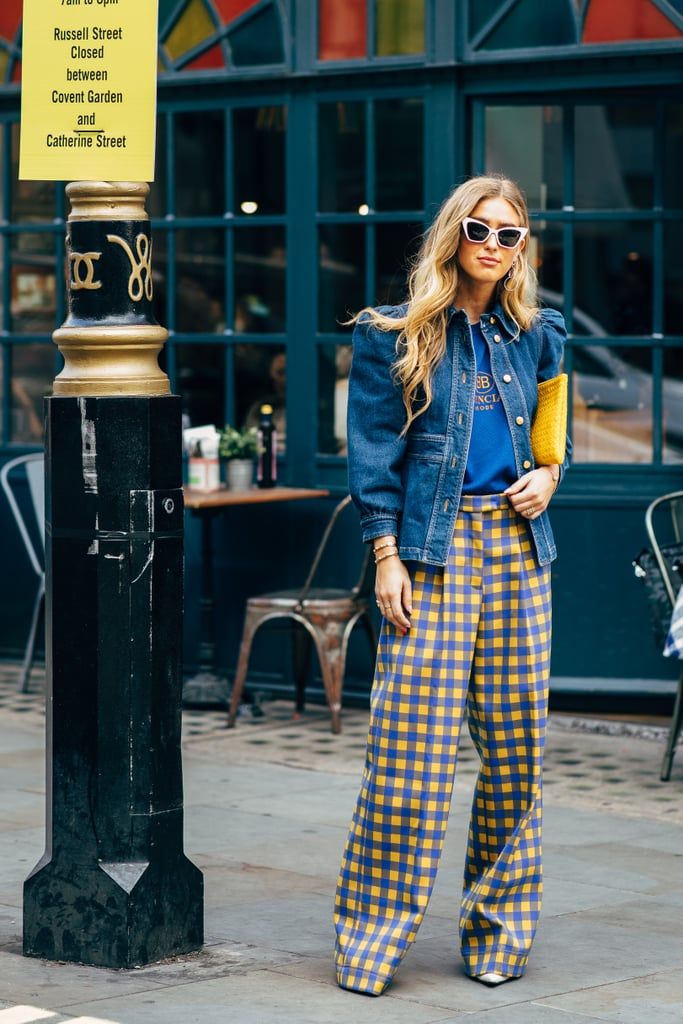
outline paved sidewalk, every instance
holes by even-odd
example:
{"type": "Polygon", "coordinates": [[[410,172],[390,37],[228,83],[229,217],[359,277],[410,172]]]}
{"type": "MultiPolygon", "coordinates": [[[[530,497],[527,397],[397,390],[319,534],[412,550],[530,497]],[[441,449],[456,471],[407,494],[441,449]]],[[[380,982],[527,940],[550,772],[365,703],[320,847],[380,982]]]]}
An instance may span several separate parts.
{"type": "Polygon", "coordinates": [[[545,886],[543,914],[525,977],[492,990],[465,977],[457,945],[457,915],[468,816],[477,758],[465,733],[446,847],[432,902],[418,938],[384,997],[373,999],[338,990],[333,976],[331,909],[336,874],[362,768],[367,712],[346,711],[343,736],[333,738],[323,709],[312,709],[301,722],[292,722],[287,702],[269,703],[265,720],[239,719],[236,731],[223,730],[224,715],[186,715],[184,734],[186,822],[186,852],[204,870],[206,886],[206,948],[199,954],[133,971],[121,972],[36,961],[21,956],[21,882],[43,852],[44,789],[43,730],[39,698],[0,703],[0,854],[0,1024],[25,1024],[32,1020],[158,1024],[320,1024],[379,1022],[499,1024],[582,1024],[595,1020],[634,1024],[680,1024],[683,1004],[683,750],[679,751],[670,783],[659,782],[662,742],[633,735],[606,735],[582,730],[596,727],[553,715],[547,736],[544,842],[545,886]]]}

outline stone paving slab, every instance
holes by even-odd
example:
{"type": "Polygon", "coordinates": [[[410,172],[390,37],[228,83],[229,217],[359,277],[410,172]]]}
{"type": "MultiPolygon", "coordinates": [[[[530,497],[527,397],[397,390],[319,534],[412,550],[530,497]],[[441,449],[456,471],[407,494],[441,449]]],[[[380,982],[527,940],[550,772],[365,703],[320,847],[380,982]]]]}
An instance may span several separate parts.
{"type": "Polygon", "coordinates": [[[465,730],[446,843],[432,901],[421,930],[387,994],[378,1000],[338,990],[332,960],[332,898],[340,858],[364,760],[367,711],[348,711],[341,737],[330,736],[327,712],[314,708],[299,722],[291,722],[291,704],[276,701],[261,720],[241,718],[236,730],[225,730],[223,715],[213,713],[199,726],[193,716],[184,725],[186,851],[206,874],[206,947],[197,954],[131,971],[114,971],[28,959],[21,956],[21,893],[24,878],[42,854],[44,843],[44,721],[33,694],[16,711],[0,704],[0,784],[8,799],[0,803],[0,1000],[8,1013],[18,1003],[52,1013],[51,1022],[143,1024],[339,1024],[340,1020],[429,1024],[575,1024],[602,1020],[630,1024],[667,1024],[680,1020],[683,1001],[683,817],[682,812],[683,750],[670,783],[659,783],[660,739],[549,728],[544,801],[544,909],[525,977],[492,990],[465,977],[457,942],[457,920],[468,819],[478,760],[465,730]]]}

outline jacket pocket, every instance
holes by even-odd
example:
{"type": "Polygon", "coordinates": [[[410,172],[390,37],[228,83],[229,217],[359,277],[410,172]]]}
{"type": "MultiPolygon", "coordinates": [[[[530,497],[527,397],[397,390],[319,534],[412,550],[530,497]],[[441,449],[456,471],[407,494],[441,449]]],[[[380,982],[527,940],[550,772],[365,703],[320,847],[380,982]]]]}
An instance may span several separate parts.
{"type": "Polygon", "coordinates": [[[440,463],[443,459],[446,446],[446,437],[442,435],[422,433],[416,433],[409,436],[407,440],[406,455],[406,459],[417,459],[440,463]]]}

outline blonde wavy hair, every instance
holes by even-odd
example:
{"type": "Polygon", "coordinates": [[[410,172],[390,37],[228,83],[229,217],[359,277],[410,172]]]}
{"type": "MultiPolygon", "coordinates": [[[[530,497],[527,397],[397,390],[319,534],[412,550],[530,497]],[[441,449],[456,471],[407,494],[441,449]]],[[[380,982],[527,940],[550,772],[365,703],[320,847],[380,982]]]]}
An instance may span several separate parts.
{"type": "MultiPolygon", "coordinates": [[[[407,418],[400,435],[407,433],[412,422],[428,408],[432,400],[432,374],[445,352],[448,307],[454,302],[459,283],[459,267],[457,256],[463,219],[471,214],[481,200],[497,197],[507,200],[517,212],[521,226],[530,226],[525,197],[515,182],[501,175],[480,175],[471,178],[453,189],[440,208],[433,222],[423,236],[420,248],[410,265],[408,281],[408,307],[404,317],[389,317],[367,306],[345,323],[354,324],[362,315],[380,330],[399,331],[396,343],[397,360],[392,367],[392,377],[402,388],[407,418]]],[[[528,260],[528,246],[524,245],[505,281],[497,283],[497,296],[505,311],[521,330],[528,329],[538,312],[536,301],[536,275],[528,260]]]]}

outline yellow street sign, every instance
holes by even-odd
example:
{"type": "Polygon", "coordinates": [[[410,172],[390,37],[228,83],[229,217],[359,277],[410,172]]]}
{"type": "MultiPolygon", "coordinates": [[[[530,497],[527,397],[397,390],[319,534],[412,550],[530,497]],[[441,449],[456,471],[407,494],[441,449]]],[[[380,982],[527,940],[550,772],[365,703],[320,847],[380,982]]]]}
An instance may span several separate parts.
{"type": "Polygon", "coordinates": [[[119,180],[154,181],[158,0],[24,0],[20,153],[19,179],[46,180],[119,180]]]}

